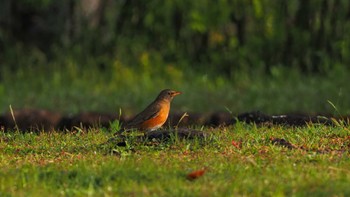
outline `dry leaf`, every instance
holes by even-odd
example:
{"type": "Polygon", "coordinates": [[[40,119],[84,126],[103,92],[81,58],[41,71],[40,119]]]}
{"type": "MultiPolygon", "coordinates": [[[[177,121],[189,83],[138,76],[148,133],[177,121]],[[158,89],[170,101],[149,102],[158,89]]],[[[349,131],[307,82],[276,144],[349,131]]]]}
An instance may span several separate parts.
{"type": "Polygon", "coordinates": [[[235,142],[237,141],[232,140],[232,142],[231,142],[233,146],[234,146],[238,149],[240,149],[240,142],[235,142]]]}
{"type": "Polygon", "coordinates": [[[203,176],[206,171],[205,167],[204,169],[197,170],[192,172],[188,174],[187,175],[187,179],[190,180],[194,180],[202,176],[203,176]]]}

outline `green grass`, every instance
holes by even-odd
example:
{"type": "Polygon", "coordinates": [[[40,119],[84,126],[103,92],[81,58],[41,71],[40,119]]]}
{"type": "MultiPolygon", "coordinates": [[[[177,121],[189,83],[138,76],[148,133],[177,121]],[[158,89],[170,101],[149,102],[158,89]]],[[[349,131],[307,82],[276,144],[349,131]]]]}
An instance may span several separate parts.
{"type": "Polygon", "coordinates": [[[210,71],[203,70],[196,72],[190,68],[184,70],[175,65],[156,66],[152,69],[152,65],[134,68],[121,65],[117,60],[103,71],[93,67],[81,67],[73,62],[68,61],[60,64],[52,63],[42,68],[30,67],[14,72],[4,69],[0,71],[0,113],[8,111],[11,104],[14,109],[23,108],[40,108],[58,111],[68,114],[74,114],[83,111],[93,111],[118,113],[120,108],[124,114],[133,114],[140,111],[151,102],[162,89],[167,88],[175,89],[183,92],[183,94],[175,98],[172,107],[172,111],[195,112],[232,111],[233,115],[253,110],[260,110],[266,113],[281,113],[296,112],[319,113],[334,113],[335,109],[327,101],[331,101],[338,109],[335,114],[350,114],[350,87],[347,82],[350,71],[343,68],[335,68],[326,74],[318,75],[306,75],[294,70],[279,68],[274,69],[271,75],[267,75],[260,71],[238,71],[232,76],[223,76],[210,71]]]}
{"type": "Polygon", "coordinates": [[[105,129],[95,128],[64,134],[59,132],[34,134],[1,133],[0,144],[0,196],[160,196],[293,196],[350,196],[350,162],[348,149],[350,145],[350,128],[344,126],[330,127],[319,125],[312,125],[302,128],[293,128],[277,126],[270,127],[240,124],[233,126],[214,129],[204,128],[210,135],[204,140],[196,139],[192,140],[172,138],[169,142],[152,143],[148,141],[136,141],[132,136],[127,139],[128,145],[124,147],[118,147],[113,144],[103,144],[113,135],[105,129]],[[207,167],[206,174],[190,182],[186,177],[189,172],[207,167]],[[293,144],[297,148],[291,149],[270,143],[273,138],[282,138],[293,144]],[[240,144],[239,148],[232,145],[232,140],[240,144]]]}

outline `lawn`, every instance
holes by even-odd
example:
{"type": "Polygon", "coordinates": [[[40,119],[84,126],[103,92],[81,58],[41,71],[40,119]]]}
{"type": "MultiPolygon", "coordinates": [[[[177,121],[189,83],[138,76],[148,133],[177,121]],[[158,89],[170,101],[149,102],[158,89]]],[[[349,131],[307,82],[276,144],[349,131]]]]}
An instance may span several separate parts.
{"type": "Polygon", "coordinates": [[[350,36],[349,3],[345,1],[279,1],[209,1],[187,2],[181,0],[167,1],[96,1],[90,6],[83,5],[85,1],[14,1],[6,0],[0,3],[0,61],[0,197],[5,196],[350,196],[350,163],[349,159],[350,137],[350,121],[340,117],[350,117],[350,36]],[[183,114],[187,113],[195,119],[219,119],[224,112],[232,118],[244,114],[253,111],[257,114],[278,115],[319,115],[322,122],[327,117],[335,117],[333,126],[322,125],[316,122],[302,127],[266,124],[257,125],[240,122],[235,124],[212,128],[200,120],[189,127],[205,133],[204,137],[182,139],[177,135],[171,135],[169,140],[141,139],[138,131],[127,136],[123,147],[117,144],[123,139],[109,140],[120,125],[115,121],[107,129],[98,124],[91,128],[84,128],[84,121],[93,117],[110,117],[129,118],[141,111],[154,100],[161,90],[168,88],[183,92],[173,100],[170,113],[183,114]],[[25,131],[22,120],[30,121],[30,128],[39,128],[41,132],[25,131]],[[58,127],[51,130],[42,127],[44,122],[51,122],[58,127]]]}
{"type": "MultiPolygon", "coordinates": [[[[350,167],[349,162],[350,133],[349,126],[338,124],[332,127],[314,124],[303,127],[261,126],[239,123],[225,127],[211,128],[198,125],[192,127],[207,133],[206,139],[180,139],[174,136],[169,141],[139,140],[134,136],[128,136],[125,147],[119,147],[114,143],[104,143],[113,135],[111,129],[96,127],[87,129],[76,127],[72,130],[35,133],[21,133],[14,131],[1,132],[0,145],[0,196],[207,196],[350,196],[350,167]],[[191,181],[188,176],[196,176],[191,181]]],[[[258,71],[242,72],[230,77],[191,70],[182,70],[170,65],[154,70],[139,71],[116,63],[106,71],[83,69],[72,63],[63,69],[51,65],[49,73],[33,69],[24,69],[13,73],[6,69],[1,72],[2,80],[0,84],[0,113],[8,111],[10,104],[14,109],[31,108],[47,109],[70,115],[85,111],[110,112],[128,114],[134,114],[140,111],[152,101],[162,88],[170,88],[184,92],[173,100],[171,111],[208,113],[218,111],[229,111],[234,115],[253,110],[260,110],[269,114],[295,112],[315,113],[319,112],[338,115],[349,114],[349,104],[350,90],[348,84],[348,70],[333,70],[323,75],[304,75],[292,70],[277,69],[268,76],[258,71]]]]}
{"type": "Polygon", "coordinates": [[[53,63],[46,68],[23,68],[16,72],[8,70],[0,70],[1,81],[0,82],[0,113],[8,112],[10,104],[13,109],[33,108],[46,109],[63,113],[69,115],[87,111],[119,113],[120,108],[123,114],[132,115],[140,111],[156,98],[161,90],[168,88],[184,92],[173,101],[171,111],[186,112],[207,113],[221,111],[230,111],[235,115],[246,112],[256,110],[271,114],[292,113],[290,112],[339,114],[346,115],[350,114],[350,87],[348,83],[349,69],[335,69],[325,74],[304,75],[296,70],[280,68],[275,70],[271,76],[257,70],[246,72],[240,71],[230,77],[204,70],[198,72],[191,69],[180,69],[176,66],[167,65],[153,70],[140,70],[120,65],[116,63],[104,72],[94,68],[82,69],[76,64],[67,61],[67,65],[60,69],[53,63]],[[327,102],[331,102],[336,106],[337,110],[327,102]]]}
{"type": "Polygon", "coordinates": [[[74,131],[66,133],[57,131],[49,133],[1,133],[0,144],[0,196],[59,196],[243,196],[346,196],[350,195],[350,169],[349,160],[350,132],[349,127],[342,124],[332,127],[314,124],[305,127],[259,126],[239,123],[232,126],[216,128],[201,128],[207,135],[202,139],[180,139],[175,136],[166,141],[146,140],[137,140],[136,135],[129,135],[126,140],[126,146],[120,148],[114,143],[104,143],[111,137],[113,132],[104,128],[92,128],[88,129],[78,128],[74,131]],[[194,176],[193,180],[188,178],[194,176]]]}

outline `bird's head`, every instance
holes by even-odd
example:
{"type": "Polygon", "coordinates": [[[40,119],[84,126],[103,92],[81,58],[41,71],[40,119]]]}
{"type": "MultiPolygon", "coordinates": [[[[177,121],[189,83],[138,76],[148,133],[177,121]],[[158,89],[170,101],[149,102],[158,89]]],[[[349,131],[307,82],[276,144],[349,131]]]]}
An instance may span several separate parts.
{"type": "Polygon", "coordinates": [[[181,92],[168,89],[164,89],[166,90],[162,90],[159,95],[158,94],[157,100],[166,100],[170,101],[176,96],[180,94],[181,94],[181,92]]]}

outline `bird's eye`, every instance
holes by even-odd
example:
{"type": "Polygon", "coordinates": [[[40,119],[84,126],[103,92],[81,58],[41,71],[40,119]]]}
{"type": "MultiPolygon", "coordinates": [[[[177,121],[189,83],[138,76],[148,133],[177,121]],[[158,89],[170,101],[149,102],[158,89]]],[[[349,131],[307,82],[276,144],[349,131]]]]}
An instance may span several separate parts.
{"type": "Polygon", "coordinates": [[[172,95],[172,93],[170,92],[168,92],[168,95],[172,95]]]}

